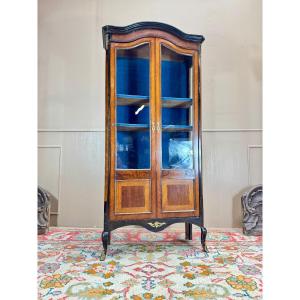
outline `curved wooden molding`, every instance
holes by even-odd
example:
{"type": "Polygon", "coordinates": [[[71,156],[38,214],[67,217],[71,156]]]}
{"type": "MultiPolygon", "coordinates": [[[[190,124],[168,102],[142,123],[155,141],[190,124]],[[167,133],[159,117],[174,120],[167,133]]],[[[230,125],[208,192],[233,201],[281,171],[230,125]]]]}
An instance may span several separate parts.
{"type": "Polygon", "coordinates": [[[185,33],[177,28],[167,24],[158,22],[138,22],[124,27],[108,25],[102,27],[103,41],[103,45],[106,50],[107,46],[110,40],[112,35],[125,35],[134,32],[142,30],[159,30],[168,33],[188,42],[195,42],[200,44],[206,39],[201,35],[189,34],[185,33]]]}

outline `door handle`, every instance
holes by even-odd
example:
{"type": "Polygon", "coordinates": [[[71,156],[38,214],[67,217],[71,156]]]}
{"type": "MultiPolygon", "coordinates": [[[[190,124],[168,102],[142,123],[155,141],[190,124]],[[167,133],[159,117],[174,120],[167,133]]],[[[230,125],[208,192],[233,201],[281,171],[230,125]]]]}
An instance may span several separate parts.
{"type": "Polygon", "coordinates": [[[152,122],[152,132],[156,131],[155,130],[155,122],[152,122]]]}
{"type": "Polygon", "coordinates": [[[160,131],[161,130],[160,125],[159,121],[158,123],[157,121],[157,131],[160,131]]]}

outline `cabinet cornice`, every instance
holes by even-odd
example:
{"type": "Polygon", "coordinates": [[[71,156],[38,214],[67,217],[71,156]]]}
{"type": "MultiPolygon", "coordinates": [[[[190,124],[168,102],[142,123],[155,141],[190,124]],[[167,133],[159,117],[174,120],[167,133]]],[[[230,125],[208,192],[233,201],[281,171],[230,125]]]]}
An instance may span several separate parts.
{"type": "Polygon", "coordinates": [[[136,31],[145,30],[159,30],[168,33],[188,42],[193,42],[201,44],[205,39],[203,35],[188,34],[184,32],[173,26],[164,23],[156,22],[138,22],[124,27],[118,26],[107,25],[102,27],[103,39],[103,45],[106,50],[107,46],[110,41],[112,34],[123,35],[128,34],[136,31]]]}

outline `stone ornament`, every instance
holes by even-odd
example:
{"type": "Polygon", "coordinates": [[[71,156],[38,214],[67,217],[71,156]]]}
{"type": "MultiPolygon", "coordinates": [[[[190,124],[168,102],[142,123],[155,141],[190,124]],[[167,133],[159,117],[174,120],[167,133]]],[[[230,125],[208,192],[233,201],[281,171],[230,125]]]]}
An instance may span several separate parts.
{"type": "Polygon", "coordinates": [[[243,210],[243,231],[245,235],[262,235],[262,204],[263,198],[262,185],[259,185],[252,188],[241,197],[242,206],[243,210]]]}
{"type": "Polygon", "coordinates": [[[50,195],[47,191],[40,187],[38,187],[38,217],[37,215],[38,221],[38,234],[43,234],[47,232],[49,228],[50,218],[50,195]]]}

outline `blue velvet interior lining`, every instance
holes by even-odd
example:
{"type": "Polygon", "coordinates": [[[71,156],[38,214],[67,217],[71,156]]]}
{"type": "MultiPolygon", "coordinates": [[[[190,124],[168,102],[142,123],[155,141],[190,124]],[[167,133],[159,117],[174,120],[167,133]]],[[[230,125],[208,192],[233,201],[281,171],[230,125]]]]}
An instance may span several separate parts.
{"type": "MultiPolygon", "coordinates": [[[[118,57],[117,62],[117,94],[140,95],[149,96],[149,59],[139,58],[118,57]]],[[[188,62],[166,61],[162,61],[161,74],[161,83],[162,89],[161,93],[162,97],[188,98],[189,94],[189,66],[188,62]]]]}
{"type": "Polygon", "coordinates": [[[161,68],[161,86],[162,88],[161,93],[162,97],[170,97],[183,98],[187,98],[189,94],[189,68],[188,64],[184,62],[170,61],[162,61],[161,68]]]}
{"type": "Polygon", "coordinates": [[[149,59],[138,58],[118,57],[117,60],[117,94],[141,95],[149,96],[149,59]]]}

